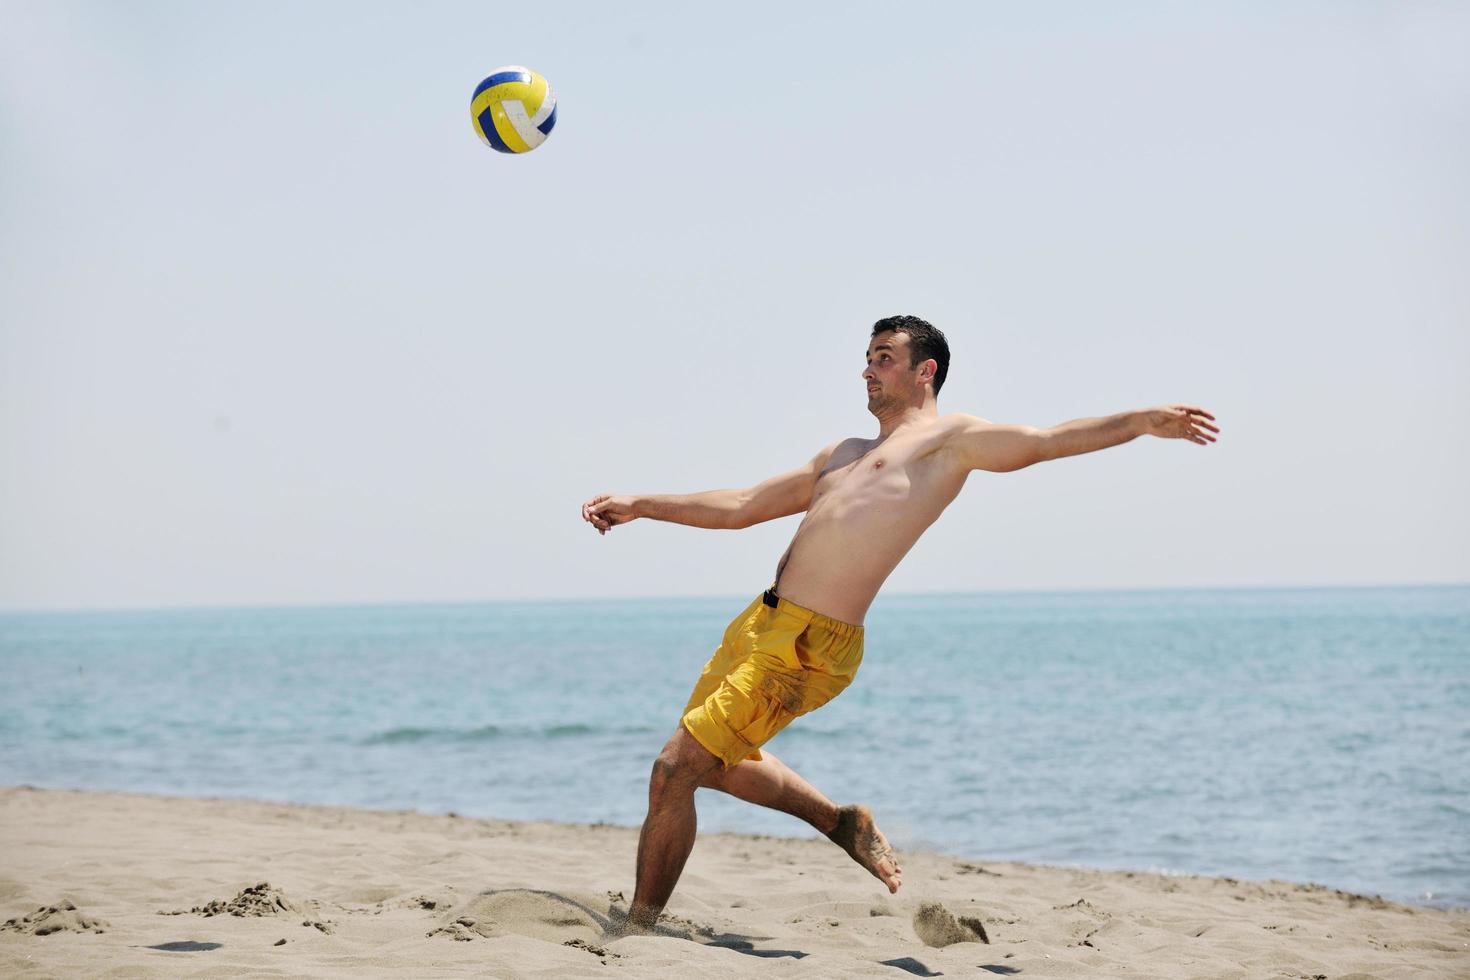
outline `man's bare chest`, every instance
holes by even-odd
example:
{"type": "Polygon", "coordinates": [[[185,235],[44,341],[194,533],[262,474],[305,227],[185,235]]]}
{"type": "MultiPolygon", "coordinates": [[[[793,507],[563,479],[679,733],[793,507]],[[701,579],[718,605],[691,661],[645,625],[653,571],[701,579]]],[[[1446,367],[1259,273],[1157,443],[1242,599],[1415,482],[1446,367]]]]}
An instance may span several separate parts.
{"type": "Polygon", "coordinates": [[[927,498],[949,483],[945,455],[933,446],[916,440],[902,443],[891,442],[874,445],[852,447],[842,454],[836,453],[815,484],[811,509],[816,509],[825,501],[832,503],[892,502],[900,499],[927,498]]]}

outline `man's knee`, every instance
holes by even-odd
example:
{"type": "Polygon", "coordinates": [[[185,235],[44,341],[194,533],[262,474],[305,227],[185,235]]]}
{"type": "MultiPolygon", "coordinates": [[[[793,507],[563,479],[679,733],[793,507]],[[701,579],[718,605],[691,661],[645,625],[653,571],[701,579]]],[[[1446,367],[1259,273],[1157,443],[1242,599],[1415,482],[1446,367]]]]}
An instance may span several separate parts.
{"type": "Polygon", "coordinates": [[[655,758],[652,767],[650,781],[652,785],[659,786],[679,782],[683,770],[676,756],[666,748],[655,758]]]}
{"type": "Polygon", "coordinates": [[[719,760],[695,740],[681,727],[665,746],[653,763],[650,779],[650,797],[656,797],[667,792],[693,792],[713,772],[719,772],[719,760]]]}
{"type": "Polygon", "coordinates": [[[672,798],[692,796],[698,784],[697,779],[690,779],[686,767],[681,767],[678,762],[661,753],[656,759],[653,765],[649,785],[649,801],[651,809],[672,798]]]}

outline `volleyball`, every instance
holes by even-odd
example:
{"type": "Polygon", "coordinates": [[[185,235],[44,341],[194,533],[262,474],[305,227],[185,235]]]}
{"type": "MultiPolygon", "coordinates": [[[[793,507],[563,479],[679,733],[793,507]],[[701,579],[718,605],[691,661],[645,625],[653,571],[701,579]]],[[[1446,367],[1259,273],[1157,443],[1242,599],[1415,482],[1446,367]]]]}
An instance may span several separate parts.
{"type": "Polygon", "coordinates": [[[551,132],[556,122],[556,99],[546,79],[541,75],[522,66],[507,66],[495,70],[476,87],[472,96],[471,110],[474,127],[481,140],[495,150],[505,153],[525,153],[539,146],[551,132]]]}

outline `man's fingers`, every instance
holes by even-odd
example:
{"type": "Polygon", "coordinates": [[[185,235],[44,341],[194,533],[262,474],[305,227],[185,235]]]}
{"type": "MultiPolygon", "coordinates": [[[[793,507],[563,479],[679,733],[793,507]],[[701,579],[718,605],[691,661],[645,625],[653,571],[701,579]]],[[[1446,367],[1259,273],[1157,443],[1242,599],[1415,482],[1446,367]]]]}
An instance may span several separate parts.
{"type": "Polygon", "coordinates": [[[603,536],[613,525],[608,519],[601,516],[600,511],[610,502],[610,495],[601,494],[582,504],[581,511],[583,519],[593,525],[603,536]]]}
{"type": "Polygon", "coordinates": [[[1201,445],[1208,445],[1217,441],[1213,434],[1217,434],[1221,431],[1216,425],[1211,424],[1216,418],[1201,407],[1182,404],[1172,404],[1163,410],[1173,415],[1155,430],[1156,434],[1167,437],[1183,438],[1201,445]]]}
{"type": "Polygon", "coordinates": [[[1211,423],[1215,420],[1214,416],[1199,406],[1177,404],[1170,407],[1177,413],[1176,421],[1182,423],[1181,436],[1202,445],[1207,445],[1216,441],[1211,433],[1218,434],[1221,430],[1211,423]]]}

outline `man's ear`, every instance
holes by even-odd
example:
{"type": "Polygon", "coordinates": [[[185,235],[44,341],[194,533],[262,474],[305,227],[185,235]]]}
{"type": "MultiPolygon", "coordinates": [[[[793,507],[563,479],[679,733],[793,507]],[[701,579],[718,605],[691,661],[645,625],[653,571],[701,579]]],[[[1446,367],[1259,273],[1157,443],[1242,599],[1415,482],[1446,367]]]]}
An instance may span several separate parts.
{"type": "Polygon", "coordinates": [[[937,373],[938,366],[936,359],[930,358],[921,363],[919,370],[919,381],[926,382],[932,383],[937,373]]]}

